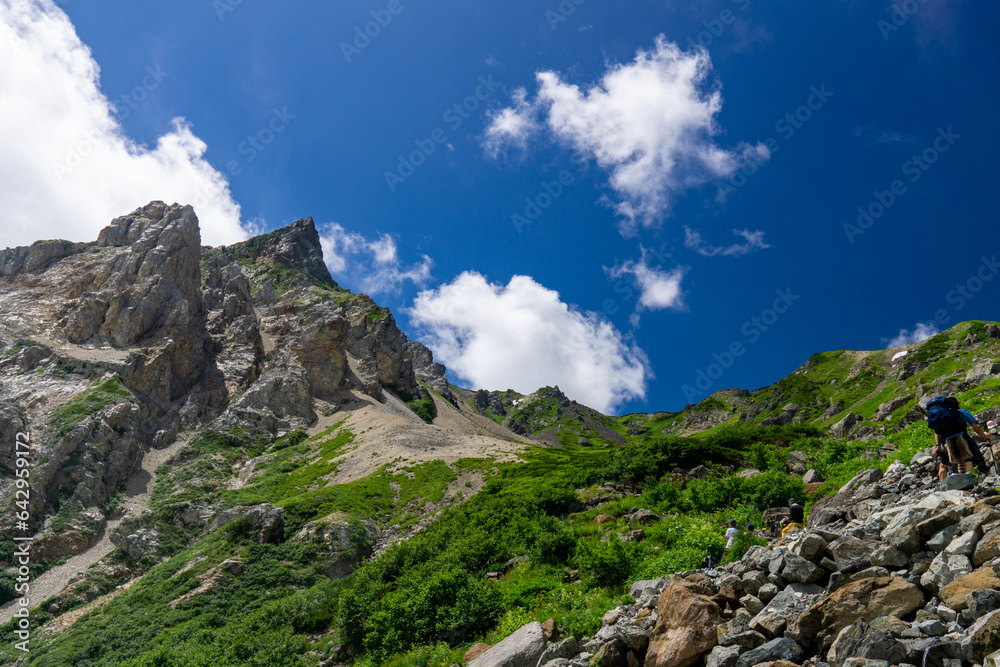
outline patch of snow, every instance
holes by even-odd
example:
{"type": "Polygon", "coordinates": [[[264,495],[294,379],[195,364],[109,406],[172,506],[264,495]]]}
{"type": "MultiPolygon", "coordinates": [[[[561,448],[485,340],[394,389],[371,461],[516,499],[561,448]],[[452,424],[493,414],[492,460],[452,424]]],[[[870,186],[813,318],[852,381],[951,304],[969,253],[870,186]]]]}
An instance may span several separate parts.
{"type": "Polygon", "coordinates": [[[909,351],[905,350],[904,350],[897,353],[892,357],[892,361],[895,361],[909,354],[909,351]]]}

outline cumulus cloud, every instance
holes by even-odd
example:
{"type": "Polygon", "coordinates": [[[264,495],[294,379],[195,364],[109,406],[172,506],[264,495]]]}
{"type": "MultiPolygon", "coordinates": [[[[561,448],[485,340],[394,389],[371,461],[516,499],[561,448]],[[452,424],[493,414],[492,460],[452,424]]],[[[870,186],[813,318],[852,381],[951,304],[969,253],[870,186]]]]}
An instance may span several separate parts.
{"type": "Polygon", "coordinates": [[[320,238],[326,264],[332,275],[343,283],[345,287],[372,295],[398,292],[404,282],[409,281],[419,286],[424,285],[431,279],[432,259],[424,254],[420,263],[404,266],[398,256],[396,243],[391,236],[385,234],[372,241],[358,233],[346,231],[340,224],[332,223],[322,228],[320,238]]]}
{"type": "Polygon", "coordinates": [[[514,276],[507,285],[491,284],[479,273],[465,272],[448,284],[420,293],[409,313],[412,323],[425,334],[423,339],[433,351],[436,358],[474,388],[511,389],[528,394],[543,386],[557,385],[570,397],[605,413],[612,412],[625,401],[644,398],[648,380],[652,377],[645,352],[629,341],[609,322],[593,313],[583,312],[561,301],[559,294],[526,276],[514,276]]]}
{"type": "Polygon", "coordinates": [[[686,267],[677,267],[669,271],[663,270],[660,266],[650,267],[646,250],[642,248],[642,256],[638,261],[629,260],[606,271],[612,279],[628,275],[633,279],[639,292],[636,310],[645,310],[680,309],[684,307],[681,283],[686,271],[686,267]]]}
{"type": "Polygon", "coordinates": [[[494,111],[484,137],[484,149],[495,155],[504,145],[525,146],[535,132],[545,127],[555,138],[610,172],[610,185],[618,200],[612,205],[623,220],[623,232],[633,232],[637,224],[656,225],[669,210],[677,192],[727,176],[752,157],[758,162],[770,156],[763,144],[722,148],[713,139],[719,131],[715,119],[722,106],[721,92],[707,81],[713,67],[705,49],[684,52],[661,35],[651,50],[640,50],[630,64],[610,65],[599,81],[584,90],[565,81],[556,71],[537,72],[538,94],[530,100],[525,92],[516,93],[513,106],[494,111]]]}
{"type": "MultiPolygon", "coordinates": [[[[67,15],[50,0],[5,0],[0,3],[0,159],[0,206],[3,218],[0,246],[26,244],[41,238],[93,239],[111,220],[153,200],[195,204],[202,228],[203,242],[215,245],[246,239],[251,231],[241,223],[240,207],[231,197],[228,180],[203,158],[207,148],[184,119],[178,117],[153,148],[137,144],[126,136],[111,104],[100,88],[99,68],[87,46],[82,43],[67,15]]],[[[136,84],[146,92],[169,82],[169,73],[152,66],[138,74],[136,84]]]]}
{"type": "Polygon", "coordinates": [[[895,337],[891,339],[883,339],[887,349],[918,343],[923,341],[941,332],[934,321],[928,322],[918,322],[912,330],[900,329],[899,334],[895,337]]]}
{"type": "Polygon", "coordinates": [[[764,232],[759,230],[752,231],[748,229],[738,230],[732,230],[734,234],[743,238],[745,242],[733,244],[729,246],[714,246],[706,242],[699,231],[685,227],[685,246],[704,256],[722,256],[739,257],[761,249],[766,249],[771,247],[764,239],[764,232]]]}

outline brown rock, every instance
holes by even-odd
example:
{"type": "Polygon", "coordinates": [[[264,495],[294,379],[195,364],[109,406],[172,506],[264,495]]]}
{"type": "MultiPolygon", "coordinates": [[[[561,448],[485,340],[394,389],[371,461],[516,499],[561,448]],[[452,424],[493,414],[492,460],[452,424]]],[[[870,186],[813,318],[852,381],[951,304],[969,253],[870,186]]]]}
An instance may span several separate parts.
{"type": "Polygon", "coordinates": [[[675,577],[660,596],[658,602],[658,618],[645,661],[646,667],[688,667],[717,644],[716,627],[725,621],[718,606],[707,597],[693,591],[690,583],[675,577]]]}
{"type": "MultiPolygon", "coordinates": [[[[811,496],[816,494],[824,486],[824,482],[815,482],[813,483],[805,484],[805,491],[807,495],[811,496]]],[[[774,663],[763,663],[766,664],[776,664],[774,663]]],[[[776,661],[779,662],[784,662],[782,661],[776,661]]]]}
{"type": "Polygon", "coordinates": [[[978,566],[983,564],[1000,556],[1000,528],[995,528],[984,535],[977,545],[972,560],[974,564],[978,566]]]}
{"type": "Polygon", "coordinates": [[[464,663],[467,664],[484,653],[492,647],[492,645],[484,643],[474,643],[464,655],[464,663]]]}
{"type": "Polygon", "coordinates": [[[990,613],[976,621],[968,630],[966,642],[971,644],[975,661],[981,663],[986,656],[1000,649],[1000,610],[990,613]]]}
{"type": "Polygon", "coordinates": [[[1000,579],[991,567],[985,566],[973,572],[959,578],[944,586],[940,593],[940,597],[946,606],[959,612],[967,608],[966,597],[970,592],[986,589],[1000,589],[1000,579]]]}
{"type": "Polygon", "coordinates": [[[545,637],[546,641],[556,641],[559,637],[559,632],[554,618],[550,618],[541,624],[543,633],[545,637]]]}
{"type": "Polygon", "coordinates": [[[799,641],[817,640],[823,649],[827,649],[841,630],[860,618],[869,621],[885,614],[900,618],[914,611],[923,604],[923,594],[917,586],[899,577],[881,577],[864,579],[845,585],[827,598],[815,604],[792,624],[788,636],[799,641]]]}
{"type": "Polygon", "coordinates": [[[594,524],[600,525],[605,523],[612,522],[615,520],[613,516],[603,514],[596,517],[593,521],[594,524]]]}

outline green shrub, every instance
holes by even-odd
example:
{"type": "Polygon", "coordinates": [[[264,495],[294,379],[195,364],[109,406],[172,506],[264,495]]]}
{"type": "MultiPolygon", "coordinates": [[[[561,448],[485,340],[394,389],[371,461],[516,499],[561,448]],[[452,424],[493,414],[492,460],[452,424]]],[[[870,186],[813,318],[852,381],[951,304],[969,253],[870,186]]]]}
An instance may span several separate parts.
{"type": "Polygon", "coordinates": [[[632,575],[639,561],[639,547],[636,543],[621,541],[613,531],[606,542],[592,541],[583,542],[578,545],[576,560],[579,566],[586,574],[591,585],[606,587],[617,586],[628,580],[632,575]]]}

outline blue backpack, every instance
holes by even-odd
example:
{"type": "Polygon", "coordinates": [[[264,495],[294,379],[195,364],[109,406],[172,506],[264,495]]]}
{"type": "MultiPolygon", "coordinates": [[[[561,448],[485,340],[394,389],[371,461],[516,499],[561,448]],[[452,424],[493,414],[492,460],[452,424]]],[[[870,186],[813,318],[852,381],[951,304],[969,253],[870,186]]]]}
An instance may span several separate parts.
{"type": "Polygon", "coordinates": [[[941,396],[933,399],[927,403],[928,427],[943,438],[953,437],[964,432],[966,428],[966,422],[955,406],[956,402],[948,397],[941,396]]]}

